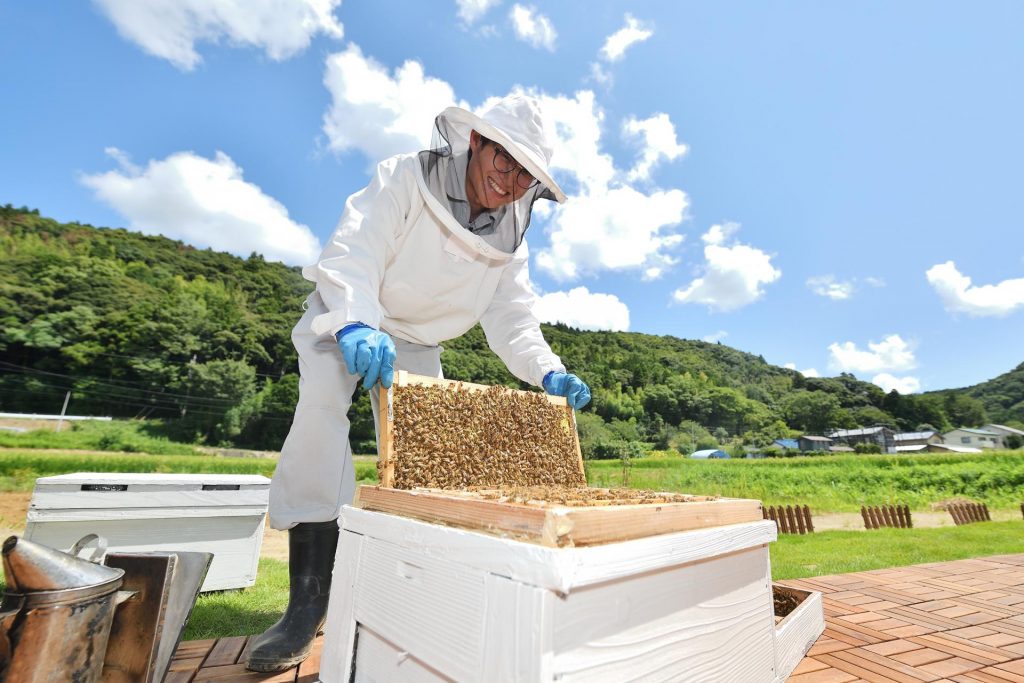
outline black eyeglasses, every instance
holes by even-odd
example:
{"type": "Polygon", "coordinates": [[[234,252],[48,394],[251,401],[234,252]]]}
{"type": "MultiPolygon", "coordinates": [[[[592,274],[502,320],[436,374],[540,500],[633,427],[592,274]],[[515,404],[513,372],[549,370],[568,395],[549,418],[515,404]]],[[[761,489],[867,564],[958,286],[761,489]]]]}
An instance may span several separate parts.
{"type": "Polygon", "coordinates": [[[481,136],[482,141],[486,144],[491,143],[494,147],[495,153],[493,157],[493,164],[496,171],[505,174],[518,170],[515,180],[518,187],[523,190],[527,190],[533,187],[539,183],[537,179],[519,163],[500,145],[494,141],[481,136]]]}

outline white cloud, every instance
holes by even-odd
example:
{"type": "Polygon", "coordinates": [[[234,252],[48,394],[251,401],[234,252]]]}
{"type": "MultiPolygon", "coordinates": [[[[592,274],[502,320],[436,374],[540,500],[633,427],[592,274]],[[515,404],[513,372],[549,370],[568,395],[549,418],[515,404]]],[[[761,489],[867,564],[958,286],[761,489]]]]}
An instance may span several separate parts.
{"type": "Polygon", "coordinates": [[[719,330],[711,334],[702,337],[702,341],[710,343],[714,343],[720,341],[728,336],[728,332],[724,330],[719,330]]]}
{"type": "Polygon", "coordinates": [[[887,284],[883,278],[870,276],[863,280],[870,286],[878,288],[884,287],[887,284]]]}
{"type": "MultiPolygon", "coordinates": [[[[583,90],[571,97],[528,90],[540,101],[554,147],[550,168],[570,197],[564,206],[541,201],[533,208],[536,221],[545,223],[551,246],[535,251],[537,265],[562,282],[605,269],[638,269],[646,280],[659,277],[676,262],[671,252],[684,238],[672,230],[683,220],[689,200],[680,189],[642,192],[621,182],[626,173],[616,168],[610,155],[601,149],[601,132],[604,115],[595,102],[594,92],[583,90]]],[[[429,143],[430,123],[440,110],[455,102],[455,92],[447,82],[426,76],[420,63],[408,60],[391,75],[386,68],[365,57],[355,45],[329,57],[324,81],[333,98],[323,123],[332,150],[358,149],[373,161],[398,153],[420,150],[429,143]]],[[[481,103],[481,110],[497,100],[496,96],[481,103]]]]}
{"type": "Polygon", "coordinates": [[[363,55],[357,44],[350,44],[345,51],[333,54],[327,58],[324,82],[333,102],[324,116],[323,129],[328,138],[330,149],[339,152],[357,148],[375,162],[399,153],[419,151],[429,145],[434,117],[451,104],[469,108],[464,102],[457,102],[452,87],[445,81],[425,75],[422,64],[412,60],[406,61],[391,75],[386,67],[363,55]]]}
{"type": "Polygon", "coordinates": [[[590,65],[590,73],[588,79],[606,88],[610,88],[614,81],[612,74],[608,71],[598,62],[592,62],[590,65]]]}
{"type": "Polygon", "coordinates": [[[627,118],[623,125],[623,132],[625,137],[634,139],[639,138],[642,142],[641,156],[636,165],[627,175],[629,181],[649,180],[651,171],[656,164],[663,159],[671,161],[685,154],[688,150],[687,145],[678,143],[674,126],[667,114],[660,113],[644,120],[639,120],[631,116],[627,118]]]}
{"type": "Polygon", "coordinates": [[[557,33],[549,18],[536,12],[536,8],[515,4],[509,14],[516,37],[520,40],[529,44],[535,48],[543,48],[554,52],[557,33]]]}
{"type": "Polygon", "coordinates": [[[806,282],[807,286],[817,295],[829,298],[833,300],[847,300],[853,295],[855,288],[853,281],[837,281],[834,275],[824,275],[809,278],[806,282]]]}
{"type": "Polygon", "coordinates": [[[785,363],[783,367],[789,369],[797,371],[805,377],[811,378],[815,378],[820,377],[820,373],[814,368],[809,368],[802,370],[797,370],[796,364],[792,362],[787,362],[789,363],[785,363]]]}
{"type": "Polygon", "coordinates": [[[882,373],[873,377],[871,381],[886,392],[890,392],[894,389],[899,393],[904,395],[918,392],[922,388],[918,378],[910,376],[897,377],[888,373],[882,373]]]}
{"type": "Polygon", "coordinates": [[[686,196],[679,190],[655,191],[648,195],[626,186],[600,192],[586,193],[570,197],[567,203],[555,209],[549,247],[537,252],[537,265],[558,280],[569,280],[600,270],[642,269],[649,278],[659,276],[664,268],[676,262],[667,252],[682,241],[682,236],[665,232],[666,228],[682,221],[687,202],[686,196]]]}
{"type": "Polygon", "coordinates": [[[868,350],[860,350],[854,342],[833,343],[828,347],[831,354],[830,365],[839,371],[869,374],[885,371],[907,371],[917,366],[912,346],[897,334],[891,334],[880,342],[868,342],[868,350]]]}
{"type": "Polygon", "coordinates": [[[543,322],[553,323],[560,322],[579,329],[596,330],[627,331],[630,323],[628,307],[615,296],[610,294],[592,293],[585,287],[576,287],[567,292],[561,291],[540,295],[533,313],[543,322]]]}
{"type": "Polygon", "coordinates": [[[764,293],[763,287],[777,280],[782,272],[771,264],[771,255],[754,247],[736,242],[728,245],[732,235],[738,228],[738,224],[713,225],[703,237],[706,244],[704,250],[705,262],[703,275],[693,280],[687,287],[676,290],[673,295],[676,302],[685,303],[707,304],[711,310],[730,311],[743,307],[759,299],[764,293]]]}
{"type": "Polygon", "coordinates": [[[133,229],[150,234],[159,234],[194,245],[245,256],[256,251],[271,260],[279,260],[291,265],[303,265],[314,262],[321,249],[318,241],[309,228],[290,219],[286,208],[255,185],[244,180],[242,170],[228,155],[218,151],[212,160],[187,152],[178,152],[162,160],[151,160],[144,169],[131,164],[122,151],[112,148],[107,153],[120,163],[121,169],[82,177],[83,184],[95,191],[96,196],[127,218],[133,229]]]}
{"type": "Polygon", "coordinates": [[[608,37],[601,49],[601,53],[604,59],[611,62],[621,59],[627,49],[635,44],[646,40],[653,35],[653,29],[644,22],[639,21],[627,13],[624,18],[626,23],[624,27],[608,37]]]}
{"type": "Polygon", "coordinates": [[[340,0],[93,0],[114,24],[121,35],[152,55],[168,60],[180,69],[191,70],[203,61],[196,49],[196,43],[225,41],[232,44],[262,48],[272,60],[283,60],[307,48],[315,35],[322,33],[338,40],[343,36],[343,27],[332,15],[340,0]]]}
{"type": "Polygon", "coordinates": [[[670,253],[684,238],[671,229],[683,220],[689,200],[681,190],[673,189],[642,192],[621,181],[626,173],[616,168],[610,155],[602,150],[601,136],[604,113],[597,105],[593,91],[583,90],[571,97],[533,92],[539,98],[546,118],[554,130],[554,151],[550,166],[569,195],[568,203],[554,207],[538,205],[540,215],[548,219],[550,246],[537,252],[537,265],[559,280],[569,280],[602,270],[639,269],[646,280],[656,278],[677,261],[670,253]]]}
{"type": "Polygon", "coordinates": [[[459,17],[466,26],[472,25],[486,13],[490,8],[499,4],[501,0],[455,0],[458,7],[457,13],[459,17]]]}
{"type": "Polygon", "coordinates": [[[974,286],[970,277],[961,274],[952,260],[932,267],[925,273],[929,282],[939,295],[946,310],[952,313],[964,313],[972,317],[1005,316],[1024,306],[1024,278],[1008,279],[993,285],[974,286]]]}

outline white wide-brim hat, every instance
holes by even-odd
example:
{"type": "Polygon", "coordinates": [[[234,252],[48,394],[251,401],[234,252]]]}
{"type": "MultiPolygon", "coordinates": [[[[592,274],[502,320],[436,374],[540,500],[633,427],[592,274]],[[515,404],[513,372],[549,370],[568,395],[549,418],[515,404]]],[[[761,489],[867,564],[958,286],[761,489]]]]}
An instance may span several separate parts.
{"type": "Polygon", "coordinates": [[[552,193],[559,203],[564,203],[568,198],[547,170],[553,150],[545,131],[544,121],[539,103],[536,98],[523,94],[514,94],[501,99],[478,115],[459,107],[449,107],[439,115],[446,119],[455,133],[462,137],[467,146],[472,129],[502,146],[529,172],[552,193]]]}

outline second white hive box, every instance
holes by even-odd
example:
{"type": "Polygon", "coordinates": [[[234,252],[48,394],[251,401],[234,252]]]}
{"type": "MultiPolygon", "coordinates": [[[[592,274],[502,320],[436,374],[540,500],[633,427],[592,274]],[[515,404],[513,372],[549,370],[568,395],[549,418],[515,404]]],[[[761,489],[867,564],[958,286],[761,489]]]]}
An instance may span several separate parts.
{"type": "Polygon", "coordinates": [[[86,534],[94,533],[106,539],[108,552],[140,552],[164,550],[203,551],[213,553],[214,558],[201,590],[208,591],[249,587],[255,583],[271,481],[261,475],[196,474],[74,473],[37,479],[27,515],[25,538],[65,551],[86,534]]]}

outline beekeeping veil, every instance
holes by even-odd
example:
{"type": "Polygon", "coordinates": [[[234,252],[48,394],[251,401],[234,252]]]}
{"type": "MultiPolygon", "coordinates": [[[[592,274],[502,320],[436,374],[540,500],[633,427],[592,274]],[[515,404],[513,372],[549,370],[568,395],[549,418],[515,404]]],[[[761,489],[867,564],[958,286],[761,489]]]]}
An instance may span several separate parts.
{"type": "Polygon", "coordinates": [[[469,258],[478,253],[493,258],[507,257],[520,246],[530,222],[534,201],[544,198],[564,202],[567,198],[548,171],[552,148],[545,133],[543,120],[537,100],[527,95],[515,94],[500,100],[478,115],[458,107],[449,107],[436,117],[431,148],[418,154],[429,206],[436,200],[435,212],[440,209],[453,234],[448,251],[463,249],[463,255],[469,258]],[[516,161],[538,181],[518,199],[493,211],[494,224],[477,232],[476,226],[464,227],[466,221],[450,220],[465,213],[465,206],[455,206],[456,202],[466,200],[465,181],[470,154],[470,135],[473,130],[504,148],[516,161]]]}

